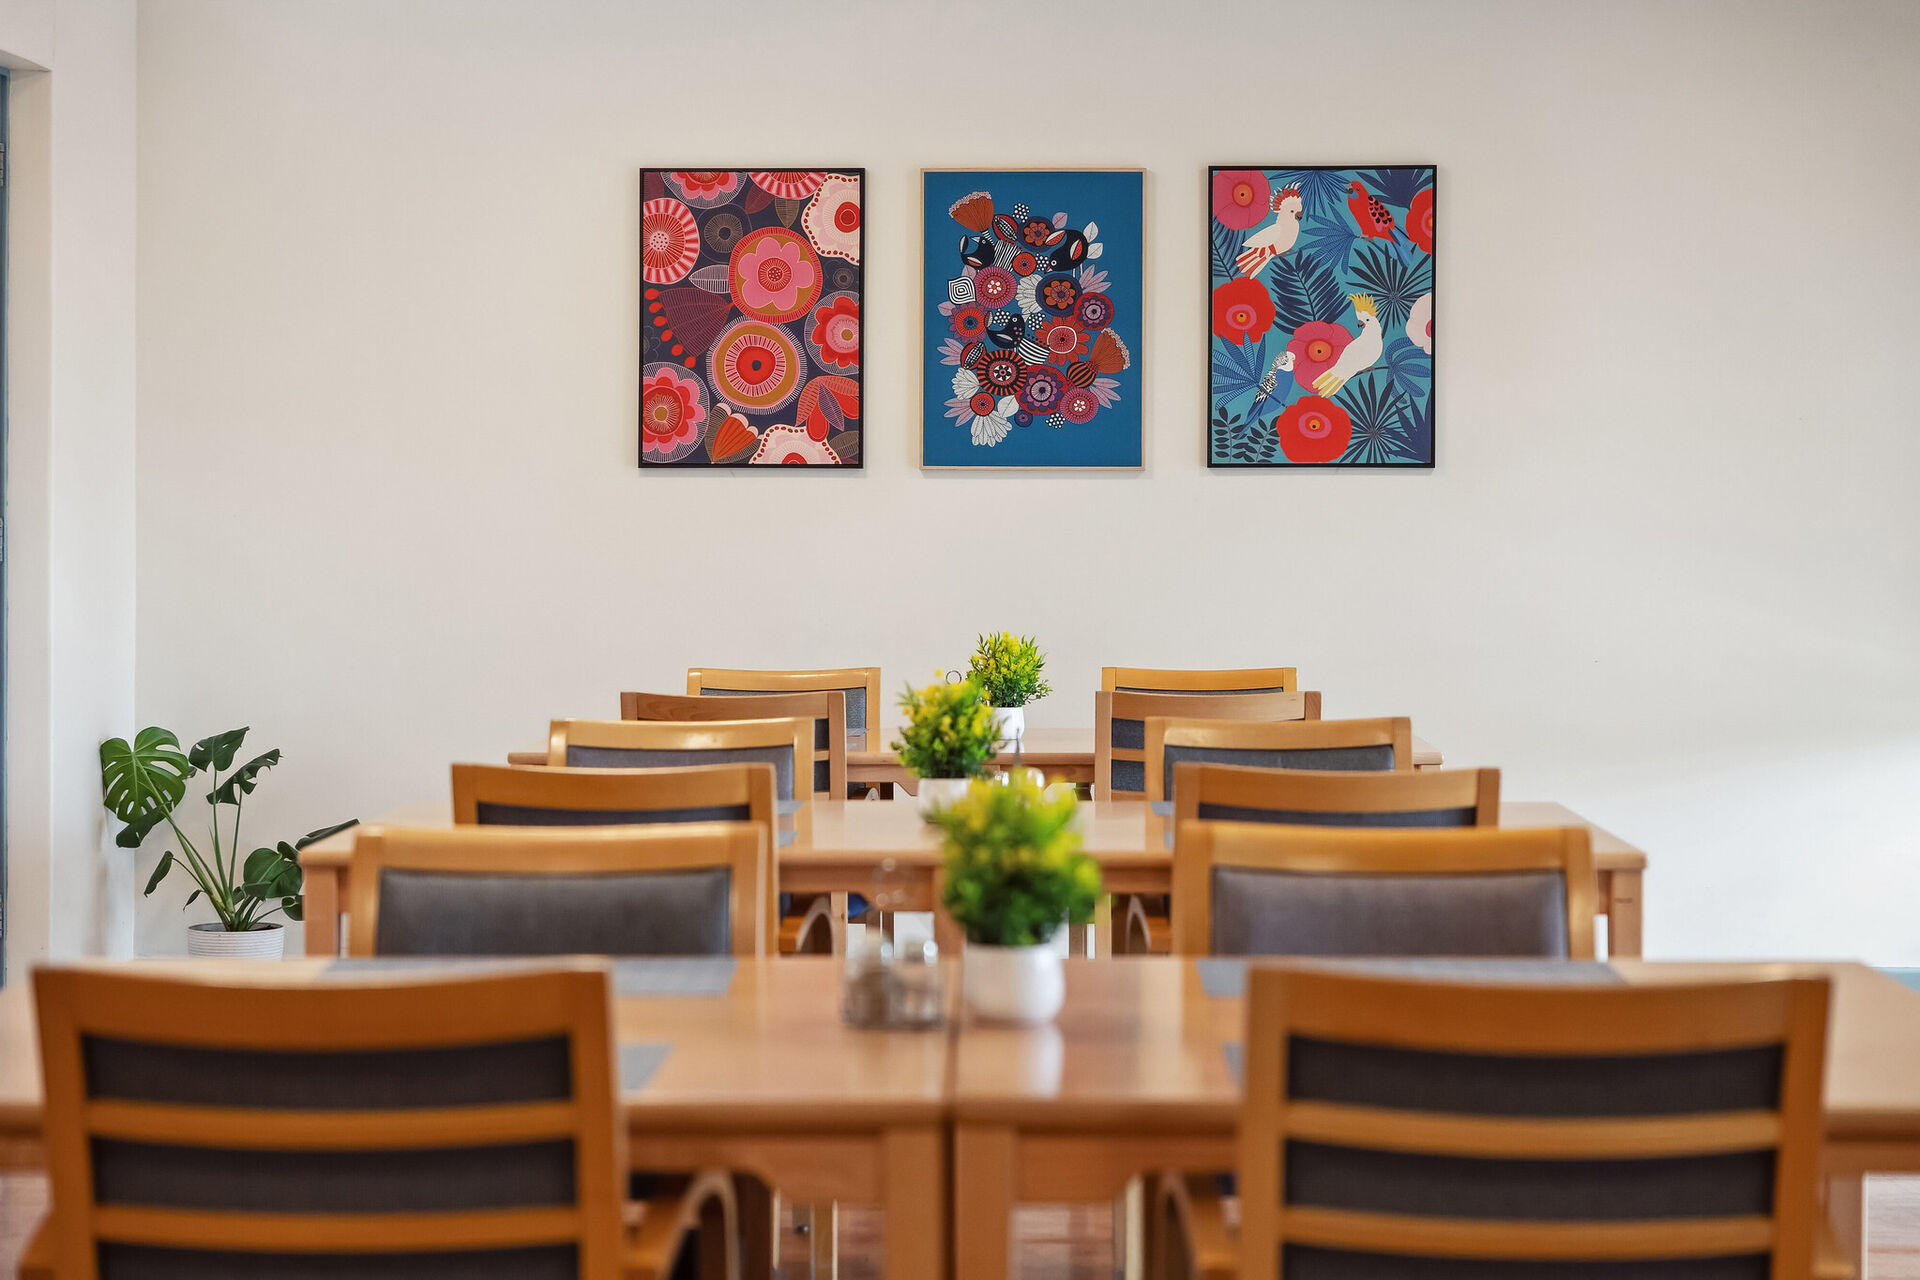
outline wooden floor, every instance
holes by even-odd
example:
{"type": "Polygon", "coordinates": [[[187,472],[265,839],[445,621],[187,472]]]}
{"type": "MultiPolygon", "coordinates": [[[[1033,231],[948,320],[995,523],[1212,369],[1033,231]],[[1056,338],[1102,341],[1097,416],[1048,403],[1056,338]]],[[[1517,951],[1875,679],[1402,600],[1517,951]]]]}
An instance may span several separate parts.
{"type": "MultiPolygon", "coordinates": [[[[1021,1280],[1111,1280],[1110,1216],[1103,1207],[1037,1207],[1023,1210],[1016,1225],[1021,1280]]],[[[1868,1181],[1870,1253],[1867,1280],[1920,1280],[1920,1178],[1887,1178],[1868,1181]]],[[[25,1237],[46,1210],[46,1192],[44,1178],[0,1176],[0,1280],[12,1278],[25,1237]]],[[[841,1211],[841,1279],[876,1280],[879,1275],[881,1220],[876,1212],[848,1208],[841,1211]]],[[[807,1240],[790,1230],[783,1239],[781,1273],[789,1280],[806,1278],[807,1240]]]]}

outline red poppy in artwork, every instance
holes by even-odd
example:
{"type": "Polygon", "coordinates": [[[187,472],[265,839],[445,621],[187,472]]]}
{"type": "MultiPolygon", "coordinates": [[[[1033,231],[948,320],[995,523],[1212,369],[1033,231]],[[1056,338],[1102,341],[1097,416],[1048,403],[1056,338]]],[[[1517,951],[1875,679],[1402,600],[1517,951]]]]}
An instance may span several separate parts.
{"type": "Polygon", "coordinates": [[[1296,384],[1310,387],[1318,377],[1330,369],[1353,339],[1352,333],[1341,325],[1317,321],[1312,321],[1296,329],[1286,349],[1295,355],[1293,375],[1296,384]]]}
{"type": "Polygon", "coordinates": [[[1428,187],[1417,193],[1410,203],[1405,231],[1411,240],[1421,249],[1430,254],[1434,251],[1435,221],[1432,187],[1428,187]]]}
{"type": "Polygon", "coordinates": [[[1249,230],[1264,221],[1270,212],[1271,186],[1264,173],[1258,170],[1219,170],[1212,177],[1212,210],[1214,218],[1224,226],[1236,230],[1249,230]]]}
{"type": "Polygon", "coordinates": [[[1016,254],[1009,264],[1015,275],[1023,277],[1031,275],[1038,267],[1038,261],[1032,253],[1023,251],[1016,254]]]}
{"type": "Polygon", "coordinates": [[[810,339],[814,352],[822,364],[847,369],[857,368],[860,360],[860,318],[859,303],[848,294],[835,296],[813,313],[810,339]]]}
{"type": "Polygon", "coordinates": [[[1276,421],[1275,428],[1283,454],[1293,463],[1310,464],[1336,462],[1345,451],[1351,438],[1351,419],[1346,410],[1323,396],[1307,396],[1287,407],[1276,421]]]}
{"type": "Polygon", "coordinates": [[[1089,335],[1072,316],[1051,316],[1041,321],[1031,336],[1048,352],[1050,362],[1063,366],[1084,356],[1089,349],[1089,335]]]}
{"type": "Polygon", "coordinates": [[[997,405],[997,400],[990,392],[981,391],[976,393],[970,398],[969,407],[975,416],[986,416],[995,412],[997,405]]]}
{"type": "Polygon", "coordinates": [[[1237,277],[1217,286],[1212,293],[1212,331],[1214,335],[1235,344],[1244,344],[1265,334],[1273,322],[1275,311],[1274,303],[1265,286],[1257,278],[1237,277]]]}
{"type": "Polygon", "coordinates": [[[957,307],[950,318],[950,326],[955,334],[963,339],[977,339],[984,335],[986,331],[988,314],[984,308],[976,305],[957,307]]]}

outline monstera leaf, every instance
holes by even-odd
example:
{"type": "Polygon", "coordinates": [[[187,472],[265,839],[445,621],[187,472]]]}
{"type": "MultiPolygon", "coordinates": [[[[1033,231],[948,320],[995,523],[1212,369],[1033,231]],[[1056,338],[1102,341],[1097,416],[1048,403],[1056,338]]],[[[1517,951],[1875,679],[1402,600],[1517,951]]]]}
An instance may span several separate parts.
{"type": "Polygon", "coordinates": [[[298,861],[298,851],[358,824],[356,818],[312,832],[294,842],[280,841],[277,846],[256,848],[245,861],[242,874],[244,878],[240,890],[246,897],[258,900],[278,897],[281,907],[289,919],[297,921],[303,919],[302,876],[298,861]]]}
{"type": "Polygon", "coordinates": [[[208,793],[207,800],[212,804],[236,805],[240,803],[240,797],[253,793],[260,772],[277,764],[281,756],[280,750],[276,748],[254,758],[233,771],[214,791],[208,793]]]}
{"type": "Polygon", "coordinates": [[[166,818],[184,797],[186,780],[195,769],[172,732],[154,726],[138,732],[131,746],[123,737],[109,740],[100,746],[101,771],[105,805],[125,826],[115,839],[118,847],[137,848],[151,830],[166,818]]]}

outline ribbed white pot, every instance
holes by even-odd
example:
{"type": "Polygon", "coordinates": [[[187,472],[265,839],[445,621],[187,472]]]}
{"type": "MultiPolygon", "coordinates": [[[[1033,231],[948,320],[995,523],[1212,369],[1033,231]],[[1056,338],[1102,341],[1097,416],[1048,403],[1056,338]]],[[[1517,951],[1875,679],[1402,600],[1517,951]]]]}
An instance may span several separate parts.
{"type": "Polygon", "coordinates": [[[930,813],[934,807],[949,805],[964,797],[972,780],[964,778],[922,778],[917,783],[916,800],[921,814],[930,813]]]}
{"type": "Polygon", "coordinates": [[[969,943],[963,951],[963,993],[969,1009],[980,1019],[1030,1025],[1049,1023],[1058,1013],[1064,1001],[1064,977],[1061,957],[1050,944],[1016,947],[991,946],[969,943]]]}
{"type": "Polygon", "coordinates": [[[992,712],[996,740],[1004,742],[1017,740],[1023,738],[1026,726],[1024,706],[1007,708],[993,707],[992,712]]]}
{"type": "Polygon", "coordinates": [[[280,923],[268,923],[246,931],[227,931],[215,922],[188,926],[189,956],[211,958],[278,959],[283,957],[286,931],[280,923]]]}

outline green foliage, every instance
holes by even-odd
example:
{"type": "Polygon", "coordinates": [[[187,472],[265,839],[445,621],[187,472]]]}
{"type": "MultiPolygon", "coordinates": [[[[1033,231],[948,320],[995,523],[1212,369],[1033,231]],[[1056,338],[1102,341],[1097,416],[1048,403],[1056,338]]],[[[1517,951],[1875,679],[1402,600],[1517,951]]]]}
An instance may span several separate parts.
{"type": "Polygon", "coordinates": [[[1032,771],[1020,770],[1007,780],[977,779],[961,800],[932,812],[930,820],[944,832],[946,879],[942,902],[973,945],[1028,946],[1047,942],[1062,922],[1081,924],[1091,920],[1100,894],[1099,865],[1081,851],[1081,837],[1072,827],[1078,803],[1070,787],[1043,789],[1032,771]]]}
{"type": "Polygon", "coordinates": [[[975,679],[954,683],[939,680],[918,690],[909,686],[898,701],[907,716],[898,740],[891,744],[905,767],[921,778],[968,778],[976,776],[995,754],[992,712],[975,679]]]}
{"type": "Polygon", "coordinates": [[[102,744],[100,751],[104,804],[125,826],[115,841],[120,847],[135,848],[163,821],[172,829],[179,849],[164,851],[143,892],[150,896],[175,864],[183,864],[197,886],[187,905],[204,893],[224,929],[237,932],[256,928],[276,910],[297,921],[303,917],[298,851],[356,824],[353,820],[306,834],[296,841],[258,848],[242,861],[239,854],[241,809],[245,798],[255,790],[261,773],[281,761],[279,749],[270,750],[233,769],[233,763],[249,729],[244,727],[202,739],[182,755],[178,738],[170,731],[151,726],[138,734],[131,745],[119,737],[102,744]],[[204,772],[208,777],[209,833],[197,847],[175,820],[189,778],[204,772]],[[230,835],[223,845],[220,810],[224,806],[234,809],[230,835]]]}
{"type": "Polygon", "coordinates": [[[1052,689],[1042,677],[1045,659],[1033,637],[1018,637],[1004,631],[997,635],[981,635],[970,661],[970,674],[991,706],[1001,708],[1019,707],[1048,695],[1052,689]]]}

